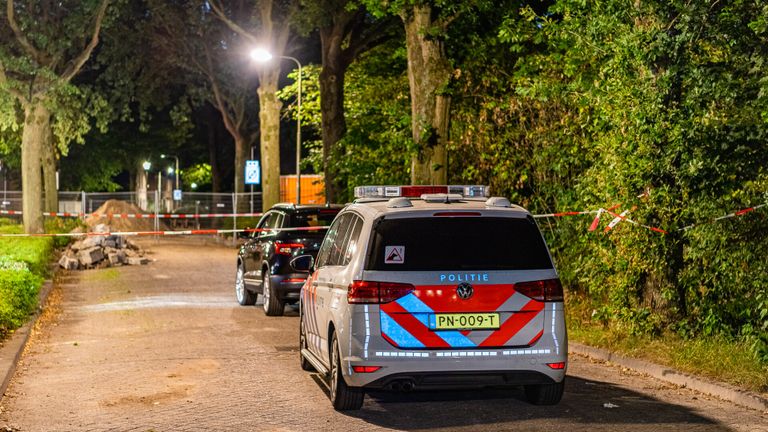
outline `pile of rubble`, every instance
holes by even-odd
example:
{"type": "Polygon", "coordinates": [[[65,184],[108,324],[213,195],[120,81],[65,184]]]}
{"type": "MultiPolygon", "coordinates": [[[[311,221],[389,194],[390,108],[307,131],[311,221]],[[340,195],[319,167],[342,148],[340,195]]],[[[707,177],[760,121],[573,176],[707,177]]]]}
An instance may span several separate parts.
{"type": "MultiPolygon", "coordinates": [[[[60,267],[69,270],[87,269],[111,267],[123,265],[142,265],[150,263],[150,259],[145,256],[145,251],[138,245],[121,236],[107,235],[94,235],[77,241],[71,244],[64,253],[59,261],[60,267]]],[[[102,224],[94,228],[94,233],[110,233],[110,227],[102,224]]]]}

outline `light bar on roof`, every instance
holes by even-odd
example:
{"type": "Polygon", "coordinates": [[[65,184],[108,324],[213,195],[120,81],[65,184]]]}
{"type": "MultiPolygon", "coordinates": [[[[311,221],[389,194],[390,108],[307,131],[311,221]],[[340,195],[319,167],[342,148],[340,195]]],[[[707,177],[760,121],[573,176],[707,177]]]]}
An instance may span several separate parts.
{"type": "Polygon", "coordinates": [[[412,185],[410,186],[361,186],[355,187],[354,194],[356,198],[390,198],[399,197],[418,198],[425,194],[455,194],[464,197],[488,197],[489,186],[475,185],[412,185]]]}

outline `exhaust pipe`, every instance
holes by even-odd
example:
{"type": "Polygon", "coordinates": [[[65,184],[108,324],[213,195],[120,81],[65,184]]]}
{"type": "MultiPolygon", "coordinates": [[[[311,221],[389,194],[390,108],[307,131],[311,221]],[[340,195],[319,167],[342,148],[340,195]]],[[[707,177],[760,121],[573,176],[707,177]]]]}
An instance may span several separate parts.
{"type": "Polygon", "coordinates": [[[400,392],[412,392],[415,388],[415,382],[411,379],[400,379],[392,382],[387,386],[389,390],[400,392]]]}

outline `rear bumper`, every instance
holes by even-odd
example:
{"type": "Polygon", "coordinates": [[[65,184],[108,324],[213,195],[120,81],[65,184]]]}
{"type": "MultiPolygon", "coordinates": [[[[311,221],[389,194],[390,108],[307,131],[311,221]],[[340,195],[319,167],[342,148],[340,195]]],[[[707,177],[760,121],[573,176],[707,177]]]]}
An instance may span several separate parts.
{"type": "Polygon", "coordinates": [[[301,288],[309,275],[303,273],[293,273],[295,274],[275,275],[271,276],[271,281],[280,300],[285,301],[298,301],[301,288]]]}
{"type": "Polygon", "coordinates": [[[365,385],[365,389],[402,390],[431,390],[500,387],[535,384],[549,384],[557,382],[551,377],[536,371],[452,371],[446,372],[400,373],[388,375],[365,385]]]}
{"type": "Polygon", "coordinates": [[[386,388],[396,381],[410,380],[416,388],[477,388],[493,386],[505,386],[562,382],[567,372],[567,351],[558,354],[547,350],[526,349],[528,350],[511,350],[467,351],[450,353],[437,351],[417,353],[399,351],[394,353],[397,358],[393,358],[385,353],[374,353],[367,359],[348,357],[343,373],[348,384],[355,387],[376,388],[386,388]],[[352,366],[380,366],[378,371],[370,373],[354,373],[352,366]],[[547,363],[566,363],[566,367],[562,369],[552,369],[547,363]]]}

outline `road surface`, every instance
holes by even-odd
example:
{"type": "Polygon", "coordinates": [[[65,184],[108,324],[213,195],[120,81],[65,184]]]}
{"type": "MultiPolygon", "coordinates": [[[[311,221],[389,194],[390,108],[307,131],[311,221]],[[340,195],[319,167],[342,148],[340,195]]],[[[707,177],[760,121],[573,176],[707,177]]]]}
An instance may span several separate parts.
{"type": "Polygon", "coordinates": [[[297,311],[287,308],[285,317],[267,318],[260,307],[240,307],[235,302],[233,290],[236,250],[227,247],[206,245],[192,238],[144,242],[157,261],[145,266],[75,272],[64,278],[52,293],[50,306],[39,323],[9,390],[0,403],[0,431],[246,431],[253,430],[302,431],[416,430],[497,431],[507,430],[618,431],[674,430],[701,431],[768,431],[768,416],[611,366],[571,356],[564,400],[557,407],[537,407],[526,404],[521,390],[509,390],[369,395],[360,412],[338,413],[332,410],[322,378],[299,369],[297,349],[297,311]]]}

